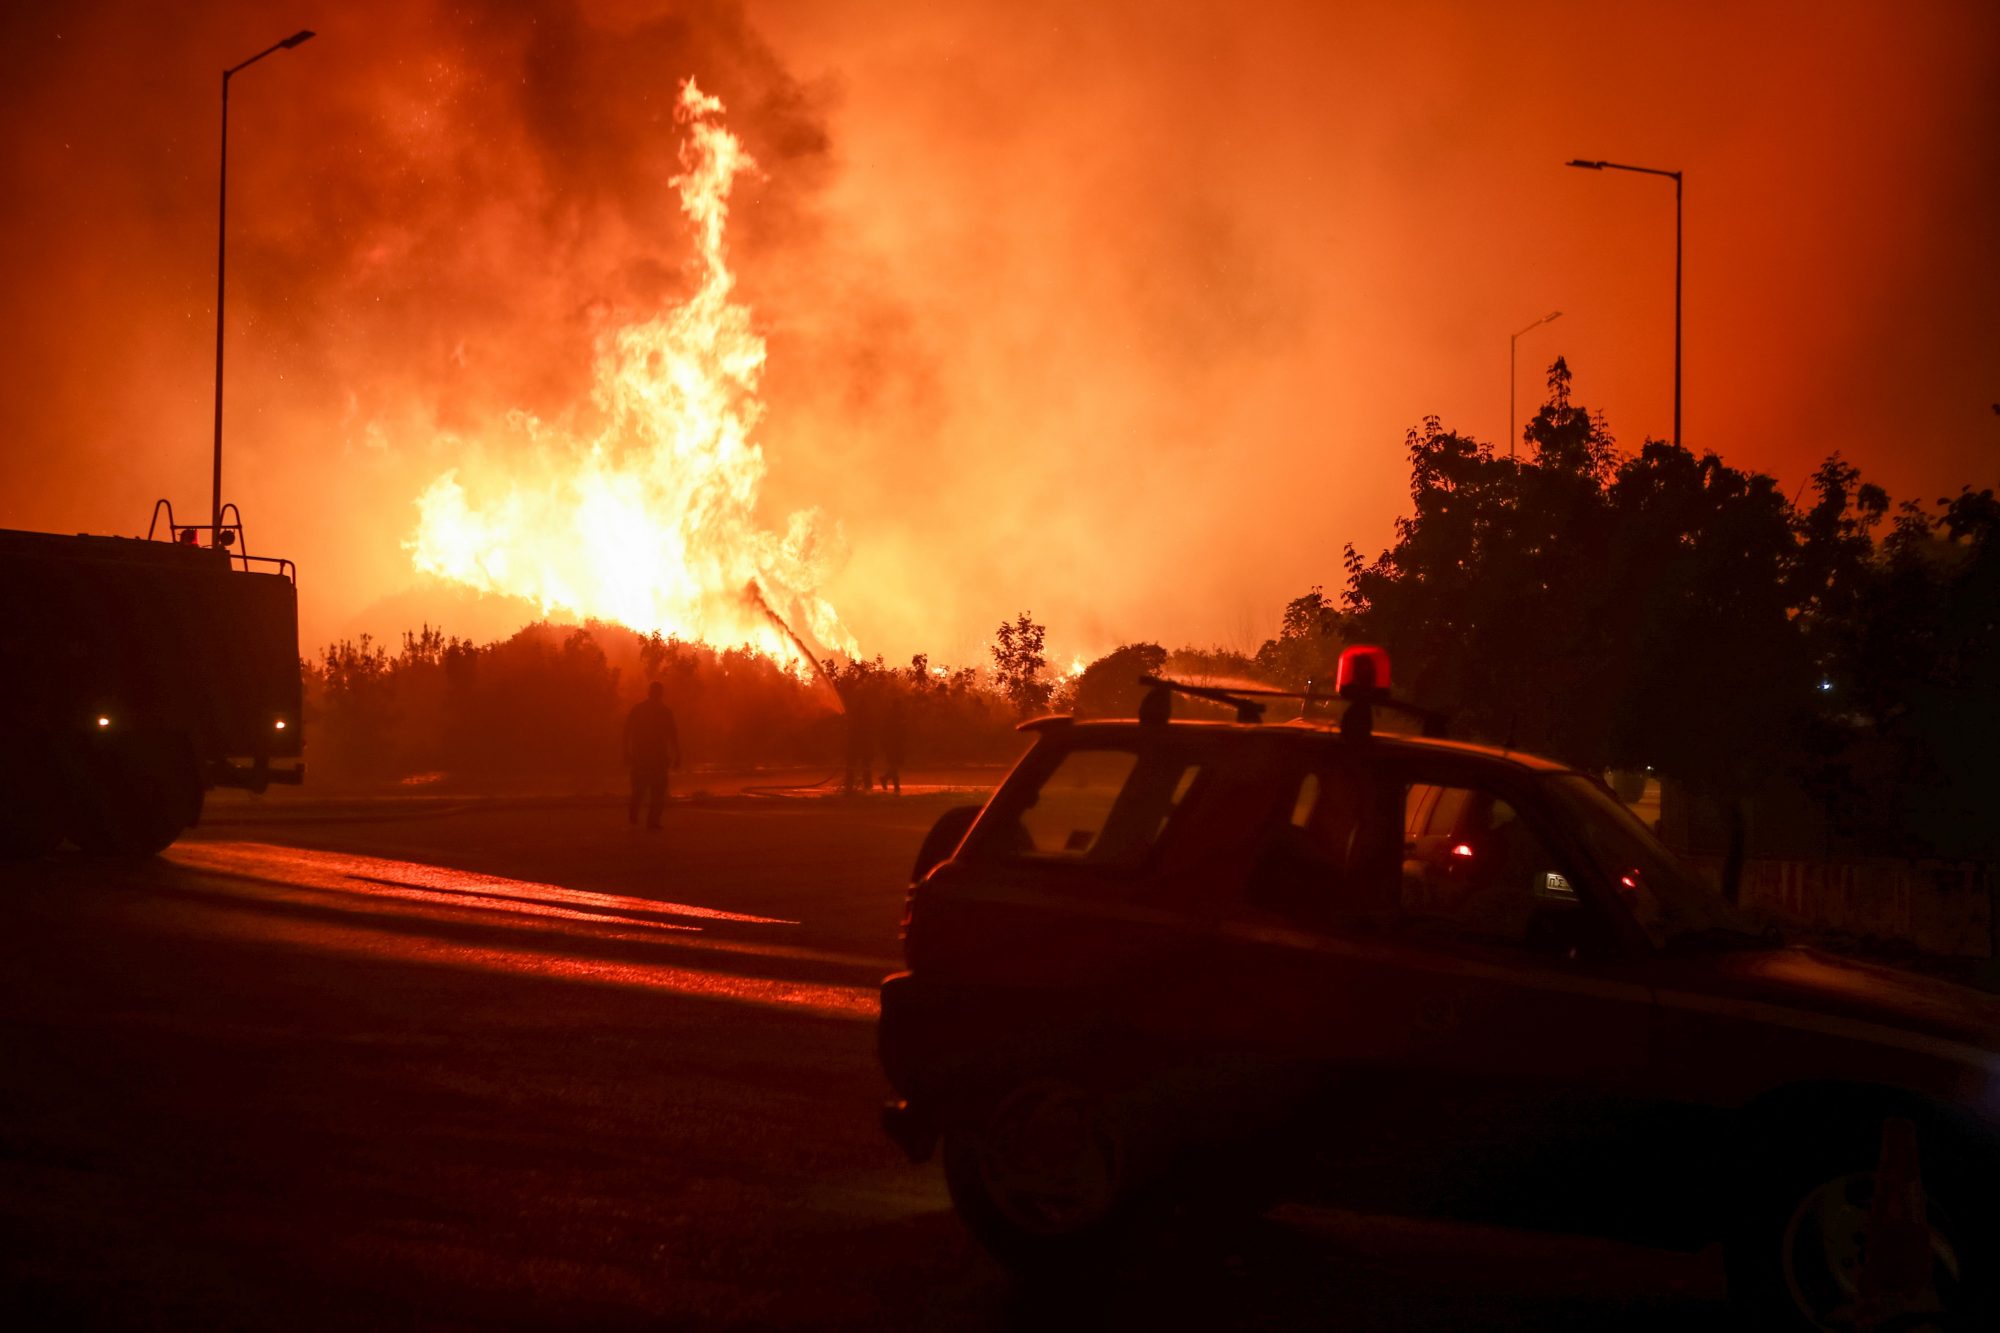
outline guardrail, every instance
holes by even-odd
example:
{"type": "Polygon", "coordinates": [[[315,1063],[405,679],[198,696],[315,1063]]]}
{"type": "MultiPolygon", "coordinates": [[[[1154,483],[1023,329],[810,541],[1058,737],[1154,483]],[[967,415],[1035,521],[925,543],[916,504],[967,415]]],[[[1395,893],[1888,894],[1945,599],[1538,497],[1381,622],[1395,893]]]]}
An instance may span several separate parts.
{"type": "MultiPolygon", "coordinates": [[[[1739,888],[1739,904],[1784,926],[1826,930],[1864,938],[1907,943],[1927,953],[1963,957],[2000,958],[2000,913],[1995,910],[1996,893],[2000,893],[2000,866],[1990,862],[1867,858],[1804,860],[1758,858],[1744,861],[1739,888]]],[[[1713,878],[1719,875],[1719,859],[1691,857],[1690,862],[1713,878]]]]}

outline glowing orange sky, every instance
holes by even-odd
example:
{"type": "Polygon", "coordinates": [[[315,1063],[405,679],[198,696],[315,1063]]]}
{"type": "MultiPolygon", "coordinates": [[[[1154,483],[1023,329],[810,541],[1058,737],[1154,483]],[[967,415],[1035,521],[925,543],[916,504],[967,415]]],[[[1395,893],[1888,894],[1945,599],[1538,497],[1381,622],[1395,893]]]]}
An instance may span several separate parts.
{"type": "Polygon", "coordinates": [[[731,226],[741,292],[768,343],[765,503],[774,518],[815,504],[844,528],[850,557],[825,590],[867,650],[971,661],[1000,617],[1032,607],[1063,657],[1139,637],[1252,646],[1307,584],[1338,584],[1341,542],[1378,550],[1406,501],[1402,432],[1424,416],[1505,443],[1508,334],[1553,308],[1564,318],[1521,339],[1521,415],[1557,352],[1627,446],[1671,430],[1672,185],[1562,168],[1578,155],[1687,171],[1684,442],[1797,484],[1836,448],[1902,499],[2000,481],[2000,12],[1987,3],[1612,6],[830,3],[544,5],[403,0],[330,6],[210,5],[165,27],[146,4],[13,5],[0,20],[0,268],[10,316],[0,329],[0,526],[135,532],[157,494],[205,510],[210,420],[217,72],[301,25],[321,36],[242,75],[232,94],[228,493],[249,516],[251,545],[298,559],[307,643],[447,613],[447,629],[500,634],[509,614],[417,590],[403,548],[421,489],[512,406],[556,417],[587,391],[593,338],[686,293],[691,255],[669,197],[676,81],[691,74],[720,95],[767,177],[740,190],[731,226]]]}

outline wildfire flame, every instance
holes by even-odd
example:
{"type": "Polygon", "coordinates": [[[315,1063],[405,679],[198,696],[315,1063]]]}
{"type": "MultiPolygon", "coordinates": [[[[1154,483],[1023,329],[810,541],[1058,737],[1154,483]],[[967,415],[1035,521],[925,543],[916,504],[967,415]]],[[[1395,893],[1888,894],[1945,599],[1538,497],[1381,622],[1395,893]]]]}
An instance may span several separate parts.
{"type": "Polygon", "coordinates": [[[794,666],[813,657],[789,627],[803,627],[821,645],[855,655],[857,646],[817,587],[837,544],[822,538],[817,510],[793,513],[782,536],[763,527],[753,515],[766,463],[752,435],[764,411],[757,393],[767,352],[745,306],[730,300],[735,281],[727,262],[725,227],[732,183],[756,165],[721,121],[723,104],[688,80],[682,84],[675,117],[686,128],[675,185],[683,212],[694,226],[703,280],[691,297],[650,320],[620,328],[600,346],[594,365],[595,430],[586,438],[517,410],[507,420],[529,447],[472,477],[470,464],[444,473],[418,498],[419,525],[406,545],[417,569],[485,591],[522,597],[551,612],[591,617],[722,646],[746,645],[794,666]]]}

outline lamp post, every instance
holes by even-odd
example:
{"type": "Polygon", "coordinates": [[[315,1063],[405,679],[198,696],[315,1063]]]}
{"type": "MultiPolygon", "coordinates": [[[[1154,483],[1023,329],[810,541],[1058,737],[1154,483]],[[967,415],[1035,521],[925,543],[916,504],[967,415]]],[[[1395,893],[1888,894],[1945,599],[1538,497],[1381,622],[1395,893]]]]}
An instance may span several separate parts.
{"type": "Polygon", "coordinates": [[[1516,437],[1512,431],[1517,420],[1515,402],[1515,393],[1517,381],[1516,366],[1516,348],[1519,337],[1535,328],[1560,318],[1563,312],[1556,310],[1511,335],[1510,340],[1510,383],[1509,406],[1509,454],[1510,462],[1515,457],[1516,437]]]}
{"type": "Polygon", "coordinates": [[[1577,160],[1568,161],[1567,166],[1593,170],[1618,170],[1671,178],[1675,184],[1676,216],[1674,375],[1673,392],[1673,441],[1676,447],[1680,446],[1681,400],[1681,351],[1682,217],[1683,172],[1676,170],[1667,170],[1596,160],[1577,160]]]}
{"type": "Polygon", "coordinates": [[[211,527],[211,543],[218,549],[222,549],[222,461],[225,261],[226,255],[227,136],[230,79],[236,73],[280,50],[295,48],[316,35],[312,30],[302,30],[222,72],[221,161],[219,181],[214,422],[211,527]]]}

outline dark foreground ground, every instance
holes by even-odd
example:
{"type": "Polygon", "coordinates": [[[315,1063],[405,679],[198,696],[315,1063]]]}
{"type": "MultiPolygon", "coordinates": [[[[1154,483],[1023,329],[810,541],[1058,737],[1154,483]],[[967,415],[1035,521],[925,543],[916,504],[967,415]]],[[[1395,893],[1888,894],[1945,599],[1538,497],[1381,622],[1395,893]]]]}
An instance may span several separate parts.
{"type": "Polygon", "coordinates": [[[0,1322],[11,1328],[1219,1327],[1692,1330],[1722,1318],[1719,1262],[1587,1241],[1339,1214],[1266,1221],[1224,1247],[1138,1260],[1092,1302],[1033,1302],[1017,1294],[955,1222],[935,1167],[909,1167],[881,1137],[874,1118],[885,1088],[873,1058],[874,983],[895,966],[902,887],[922,831],[960,795],[934,791],[898,798],[796,799],[740,793],[675,804],[658,836],[627,828],[621,804],[607,797],[236,802],[158,862],[126,867],[67,854],[0,876],[0,1322]]]}

